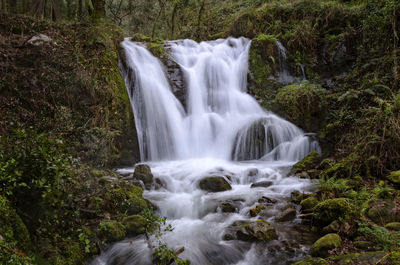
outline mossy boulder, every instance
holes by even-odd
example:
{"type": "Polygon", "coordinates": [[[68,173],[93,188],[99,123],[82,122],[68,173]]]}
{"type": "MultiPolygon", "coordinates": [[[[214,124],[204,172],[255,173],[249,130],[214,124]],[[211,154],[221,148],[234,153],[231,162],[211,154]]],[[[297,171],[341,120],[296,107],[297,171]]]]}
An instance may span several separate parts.
{"type": "Polygon", "coordinates": [[[329,264],[325,259],[313,257],[308,256],[303,260],[295,263],[292,265],[329,265],[329,264]]]}
{"type": "Polygon", "coordinates": [[[10,205],[6,198],[0,195],[0,234],[7,242],[11,242],[16,243],[19,248],[24,249],[29,249],[31,244],[30,240],[30,236],[26,226],[25,225],[18,214],[16,212],[10,205]]]}
{"type": "Polygon", "coordinates": [[[286,117],[298,126],[307,131],[318,131],[325,118],[326,102],[325,98],[326,96],[326,92],[320,85],[312,84],[307,81],[304,81],[299,84],[289,85],[280,89],[275,98],[275,102],[278,108],[278,112],[286,117]]]}
{"type": "Polygon", "coordinates": [[[125,227],[120,222],[113,220],[106,220],[108,221],[103,221],[99,224],[98,229],[98,235],[101,240],[106,243],[110,243],[124,239],[125,235],[126,235],[125,231],[125,227]]]}
{"type": "Polygon", "coordinates": [[[109,212],[114,214],[127,213],[128,215],[132,215],[137,214],[150,206],[142,197],[143,190],[139,187],[131,185],[121,183],[121,184],[107,191],[104,197],[104,202],[102,203],[105,210],[109,212]]]}
{"type": "Polygon", "coordinates": [[[339,232],[340,227],[340,223],[336,220],[334,221],[328,225],[326,226],[322,229],[322,233],[327,234],[331,233],[335,233],[339,232]]]}
{"type": "Polygon", "coordinates": [[[400,185],[400,169],[399,171],[395,171],[391,172],[387,178],[393,183],[399,185],[400,185]]]}
{"type": "Polygon", "coordinates": [[[149,166],[145,164],[141,164],[136,166],[133,175],[133,177],[138,180],[141,180],[144,184],[146,188],[146,189],[150,189],[153,182],[154,177],[149,166]]]}
{"type": "Polygon", "coordinates": [[[385,227],[386,229],[396,231],[400,231],[400,222],[392,222],[385,225],[385,227]]]}
{"type": "Polygon", "coordinates": [[[324,224],[328,224],[340,218],[345,219],[353,217],[356,215],[356,208],[345,199],[341,198],[337,198],[335,199],[329,199],[319,203],[314,209],[314,216],[316,220],[324,224]]]}
{"type": "Polygon", "coordinates": [[[328,257],[329,255],[329,251],[334,249],[338,247],[342,244],[342,241],[339,235],[332,233],[324,236],[317,240],[311,247],[310,252],[311,256],[316,257],[328,257]]]}
{"type": "Polygon", "coordinates": [[[295,173],[301,172],[313,169],[317,167],[321,161],[321,155],[317,152],[316,151],[312,151],[305,157],[300,161],[296,163],[293,167],[294,174],[295,173]]]}
{"type": "Polygon", "coordinates": [[[267,222],[263,220],[260,219],[254,222],[250,222],[245,224],[238,230],[236,234],[238,239],[244,241],[254,242],[255,241],[262,241],[266,242],[277,239],[278,237],[276,233],[275,228],[273,227],[267,222]]]}
{"type": "MultiPolygon", "coordinates": [[[[384,252],[379,251],[375,252],[354,253],[330,257],[326,259],[336,264],[340,265],[351,264],[377,264],[381,263],[379,261],[383,262],[386,261],[381,259],[383,258],[387,255],[387,259],[388,261],[390,256],[389,254],[388,256],[385,252],[384,252]]],[[[397,263],[382,263],[385,264],[399,264],[397,263]]]]}
{"type": "Polygon", "coordinates": [[[232,188],[231,186],[225,178],[220,176],[210,176],[212,177],[207,177],[200,180],[199,185],[200,189],[211,192],[219,192],[229,190],[233,189],[232,188]]]}
{"type": "Polygon", "coordinates": [[[218,207],[220,208],[222,212],[227,213],[232,213],[236,212],[236,208],[234,204],[229,202],[224,202],[218,207]]]}
{"type": "Polygon", "coordinates": [[[146,229],[147,222],[145,218],[141,215],[132,215],[127,217],[122,220],[122,223],[125,227],[127,237],[128,236],[134,236],[145,233],[146,229]]]}
{"type": "Polygon", "coordinates": [[[302,212],[306,212],[310,211],[319,203],[317,199],[313,196],[312,196],[305,199],[301,200],[300,204],[301,206],[301,210],[302,212]]]}

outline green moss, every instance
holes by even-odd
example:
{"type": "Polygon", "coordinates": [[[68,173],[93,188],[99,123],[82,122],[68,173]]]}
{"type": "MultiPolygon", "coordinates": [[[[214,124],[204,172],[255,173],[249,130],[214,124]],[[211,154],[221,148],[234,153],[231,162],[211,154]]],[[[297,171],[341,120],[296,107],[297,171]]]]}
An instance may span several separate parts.
{"type": "Polygon", "coordinates": [[[310,252],[312,256],[317,257],[325,257],[329,256],[329,252],[328,251],[332,250],[335,248],[339,247],[342,243],[342,241],[339,235],[335,234],[331,233],[333,234],[328,234],[322,237],[315,242],[311,247],[310,252]]]}
{"type": "Polygon", "coordinates": [[[147,203],[142,197],[143,190],[139,187],[126,184],[121,184],[115,188],[108,191],[105,195],[105,206],[107,210],[111,213],[118,214],[125,213],[129,215],[137,214],[139,213],[148,207],[147,203]]]}
{"type": "Polygon", "coordinates": [[[328,224],[338,219],[345,219],[356,216],[356,212],[355,207],[351,204],[345,199],[341,198],[335,199],[329,199],[319,203],[314,209],[315,219],[323,223],[327,223],[328,224]]]}
{"type": "Polygon", "coordinates": [[[300,161],[296,163],[293,167],[296,172],[300,172],[305,171],[311,169],[315,169],[313,168],[317,167],[321,160],[321,157],[319,153],[315,151],[312,151],[305,157],[300,161]]]}
{"type": "Polygon", "coordinates": [[[13,244],[10,244],[4,241],[5,240],[0,240],[0,264],[5,265],[32,265],[34,264],[32,258],[28,257],[25,253],[16,248],[13,244]]]}
{"type": "Polygon", "coordinates": [[[99,224],[98,231],[98,235],[101,240],[106,243],[110,243],[124,239],[125,235],[125,227],[119,222],[112,220],[110,221],[103,221],[99,224]]]}
{"type": "Polygon", "coordinates": [[[139,215],[132,215],[123,219],[122,222],[126,229],[126,232],[127,236],[134,236],[145,233],[147,224],[147,221],[143,216],[139,215]]]}
{"type": "Polygon", "coordinates": [[[400,184],[400,169],[399,171],[395,171],[391,172],[389,176],[387,178],[392,182],[395,184],[400,184]]]}
{"type": "Polygon", "coordinates": [[[324,115],[326,109],[325,90],[320,85],[312,84],[307,81],[304,81],[299,84],[290,85],[280,89],[276,96],[275,101],[280,110],[281,113],[286,115],[289,119],[302,128],[308,131],[317,131],[323,121],[324,115]]]}
{"type": "Polygon", "coordinates": [[[15,211],[9,204],[5,197],[0,196],[0,235],[8,242],[16,243],[18,247],[25,250],[30,248],[31,246],[29,233],[25,225],[21,219],[15,211]]]}
{"type": "Polygon", "coordinates": [[[277,41],[277,37],[273,35],[267,34],[260,34],[256,36],[253,40],[253,41],[264,42],[268,42],[273,44],[277,41]]]}
{"type": "Polygon", "coordinates": [[[311,210],[318,204],[318,200],[313,196],[310,197],[305,199],[300,202],[301,208],[302,206],[301,210],[304,211],[311,210]]]}
{"type": "Polygon", "coordinates": [[[400,222],[392,222],[385,225],[385,227],[386,229],[396,231],[400,231],[400,222]]]}

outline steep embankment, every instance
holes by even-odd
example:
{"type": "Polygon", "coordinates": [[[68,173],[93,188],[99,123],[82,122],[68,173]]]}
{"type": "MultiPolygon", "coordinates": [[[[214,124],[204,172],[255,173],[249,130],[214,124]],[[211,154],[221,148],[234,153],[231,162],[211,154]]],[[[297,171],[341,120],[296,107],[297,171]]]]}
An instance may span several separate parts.
{"type": "Polygon", "coordinates": [[[122,39],[122,30],[108,21],[89,21],[85,23],[73,24],[52,23],[31,18],[0,15],[0,24],[0,207],[0,264],[82,264],[90,257],[97,254],[107,243],[124,238],[127,229],[121,222],[123,218],[133,214],[135,221],[131,224],[145,226],[144,217],[137,215],[150,206],[141,196],[143,189],[128,184],[109,169],[117,165],[133,165],[139,158],[133,117],[127,92],[119,71],[117,47],[122,39]]]}

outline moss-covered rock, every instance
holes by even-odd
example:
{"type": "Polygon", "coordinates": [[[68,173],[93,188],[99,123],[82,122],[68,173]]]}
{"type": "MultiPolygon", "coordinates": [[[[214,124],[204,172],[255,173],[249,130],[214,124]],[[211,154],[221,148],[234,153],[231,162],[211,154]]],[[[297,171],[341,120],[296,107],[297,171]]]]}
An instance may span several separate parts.
{"type": "Polygon", "coordinates": [[[210,177],[207,177],[202,179],[199,183],[199,187],[203,190],[211,192],[219,192],[229,190],[233,189],[232,188],[231,186],[225,178],[220,176],[214,176],[210,177]]]}
{"type": "Polygon", "coordinates": [[[309,256],[305,258],[305,259],[295,263],[292,265],[327,265],[329,264],[325,259],[312,257],[309,256]]]}
{"type": "Polygon", "coordinates": [[[319,239],[311,246],[310,253],[313,257],[325,257],[329,256],[329,251],[334,249],[338,247],[342,244],[342,241],[339,235],[335,234],[331,233],[333,234],[328,234],[324,236],[319,239]]]}
{"type": "Polygon", "coordinates": [[[224,202],[218,207],[220,208],[222,212],[227,213],[232,213],[236,212],[236,208],[234,204],[230,202],[224,202]]]}
{"type": "Polygon", "coordinates": [[[296,218],[297,213],[295,208],[289,207],[282,212],[278,214],[275,218],[276,221],[279,222],[284,222],[291,221],[296,218]]]}
{"type": "Polygon", "coordinates": [[[313,196],[312,196],[300,201],[300,206],[301,204],[301,210],[302,212],[306,212],[310,211],[319,203],[317,199],[313,196]]]}
{"type": "Polygon", "coordinates": [[[385,225],[385,227],[386,229],[396,231],[400,231],[400,222],[392,222],[385,225]]]}
{"type": "Polygon", "coordinates": [[[146,229],[147,222],[145,218],[141,215],[132,215],[127,217],[122,220],[122,223],[125,227],[127,236],[134,236],[145,233],[146,229]]]}
{"type": "Polygon", "coordinates": [[[344,219],[356,216],[356,208],[345,199],[341,198],[335,199],[329,199],[319,203],[314,209],[314,213],[315,219],[323,223],[328,224],[340,218],[344,219]]]}
{"type": "Polygon", "coordinates": [[[258,215],[261,211],[265,209],[265,206],[263,205],[257,205],[257,206],[251,209],[250,208],[249,214],[250,212],[250,216],[254,217],[258,215]]]}
{"type": "Polygon", "coordinates": [[[120,222],[113,220],[109,220],[111,221],[103,221],[99,224],[98,229],[98,235],[101,240],[106,243],[110,243],[124,239],[125,235],[125,228],[120,222]]]}
{"type": "MultiPolygon", "coordinates": [[[[376,252],[354,253],[342,255],[329,257],[327,260],[328,260],[335,263],[334,264],[342,265],[351,264],[376,264],[380,261],[385,261],[381,259],[385,257],[386,254],[389,257],[385,252],[381,252],[376,252]]],[[[391,264],[393,263],[389,263],[387,264],[391,264]]]]}
{"type": "Polygon", "coordinates": [[[305,171],[316,168],[319,164],[321,161],[321,155],[317,152],[316,151],[312,151],[305,157],[300,161],[296,163],[293,167],[294,173],[305,171]]]}
{"type": "Polygon", "coordinates": [[[25,225],[19,216],[15,211],[10,205],[6,198],[0,195],[0,235],[8,242],[12,243],[16,243],[19,248],[24,249],[29,249],[31,245],[29,233],[25,225]]]}
{"type": "Polygon", "coordinates": [[[400,185],[400,169],[399,171],[395,171],[391,172],[387,178],[393,183],[396,184],[400,185]]]}
{"type": "Polygon", "coordinates": [[[140,212],[149,207],[148,203],[142,197],[143,190],[139,187],[122,183],[113,188],[107,191],[105,195],[103,204],[106,210],[111,213],[116,214],[126,213],[129,215],[139,214],[140,212]]]}
{"type": "Polygon", "coordinates": [[[322,231],[324,234],[335,233],[339,232],[340,226],[339,222],[336,220],[334,221],[330,224],[327,226],[325,226],[322,230],[322,231]]]}
{"type": "Polygon", "coordinates": [[[400,214],[398,210],[397,211],[394,203],[390,201],[379,200],[375,200],[368,203],[367,216],[369,218],[376,223],[382,225],[392,222],[400,222],[400,214]]]}
{"type": "Polygon", "coordinates": [[[320,85],[312,84],[306,81],[304,81],[299,84],[290,85],[280,89],[276,96],[275,101],[279,109],[279,113],[282,114],[297,125],[307,131],[317,131],[323,122],[326,108],[326,92],[320,85]]]}
{"type": "Polygon", "coordinates": [[[141,164],[136,166],[133,174],[134,178],[142,181],[147,189],[150,189],[153,182],[154,177],[149,166],[145,164],[141,164]]]}

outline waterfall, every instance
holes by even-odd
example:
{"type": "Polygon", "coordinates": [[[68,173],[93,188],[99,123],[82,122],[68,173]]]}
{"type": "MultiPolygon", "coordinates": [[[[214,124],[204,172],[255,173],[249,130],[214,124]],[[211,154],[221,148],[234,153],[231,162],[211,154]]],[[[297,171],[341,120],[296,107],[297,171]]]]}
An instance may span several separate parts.
{"type": "MultiPolygon", "coordinates": [[[[157,214],[167,217],[167,224],[173,227],[173,231],[163,234],[162,239],[168,247],[177,250],[183,246],[185,250],[178,257],[190,260],[192,265],[289,265],[305,256],[310,245],[303,238],[314,240],[312,234],[304,236],[305,231],[296,231],[301,219],[279,223],[275,222],[276,215],[290,207],[288,198],[292,191],[307,192],[313,188],[309,180],[287,175],[291,166],[314,149],[320,151],[318,143],[293,124],[262,108],[247,92],[248,57],[251,41],[244,38],[211,41],[198,43],[191,40],[173,41],[166,43],[169,59],[180,67],[186,95],[184,107],[172,92],[164,65],[147,51],[143,44],[133,42],[127,39],[122,43],[126,56],[121,64],[122,72],[129,94],[134,112],[142,159],[150,166],[158,187],[154,182],[152,189],[144,190],[143,196],[157,206],[157,214]],[[234,223],[257,223],[258,218],[268,221],[276,230],[278,240],[247,242],[234,238],[240,232],[231,229],[242,229],[234,223]],[[201,188],[200,182],[215,178],[224,179],[231,188],[221,192],[210,192],[201,188]],[[263,203],[265,208],[260,216],[252,217],[249,210],[263,203]],[[223,210],[224,205],[230,205],[230,211],[223,210]]],[[[111,245],[104,253],[94,259],[91,265],[154,265],[152,253],[147,244],[157,244],[153,237],[138,236],[111,245]]],[[[132,173],[134,168],[119,169],[121,173],[132,173]]]]}
{"type": "MultiPolygon", "coordinates": [[[[142,161],[174,160],[207,157],[211,157],[228,160],[243,160],[260,159],[298,161],[310,151],[318,148],[314,142],[305,137],[300,129],[270,112],[263,110],[256,101],[247,92],[248,57],[251,41],[245,38],[229,39],[197,43],[191,40],[174,41],[167,43],[171,58],[181,67],[186,86],[186,110],[174,95],[166,77],[163,64],[140,44],[126,39],[122,44],[126,54],[126,67],[123,71],[134,111],[142,161]],[[254,124],[261,120],[266,121],[259,124],[264,127],[266,137],[262,139],[251,139],[254,135],[254,124]],[[275,141],[266,141],[267,137],[275,141]],[[295,149],[288,146],[296,146],[295,149]]],[[[281,77],[286,83],[290,76],[287,70],[285,49],[277,40],[280,56],[281,77]]]]}

